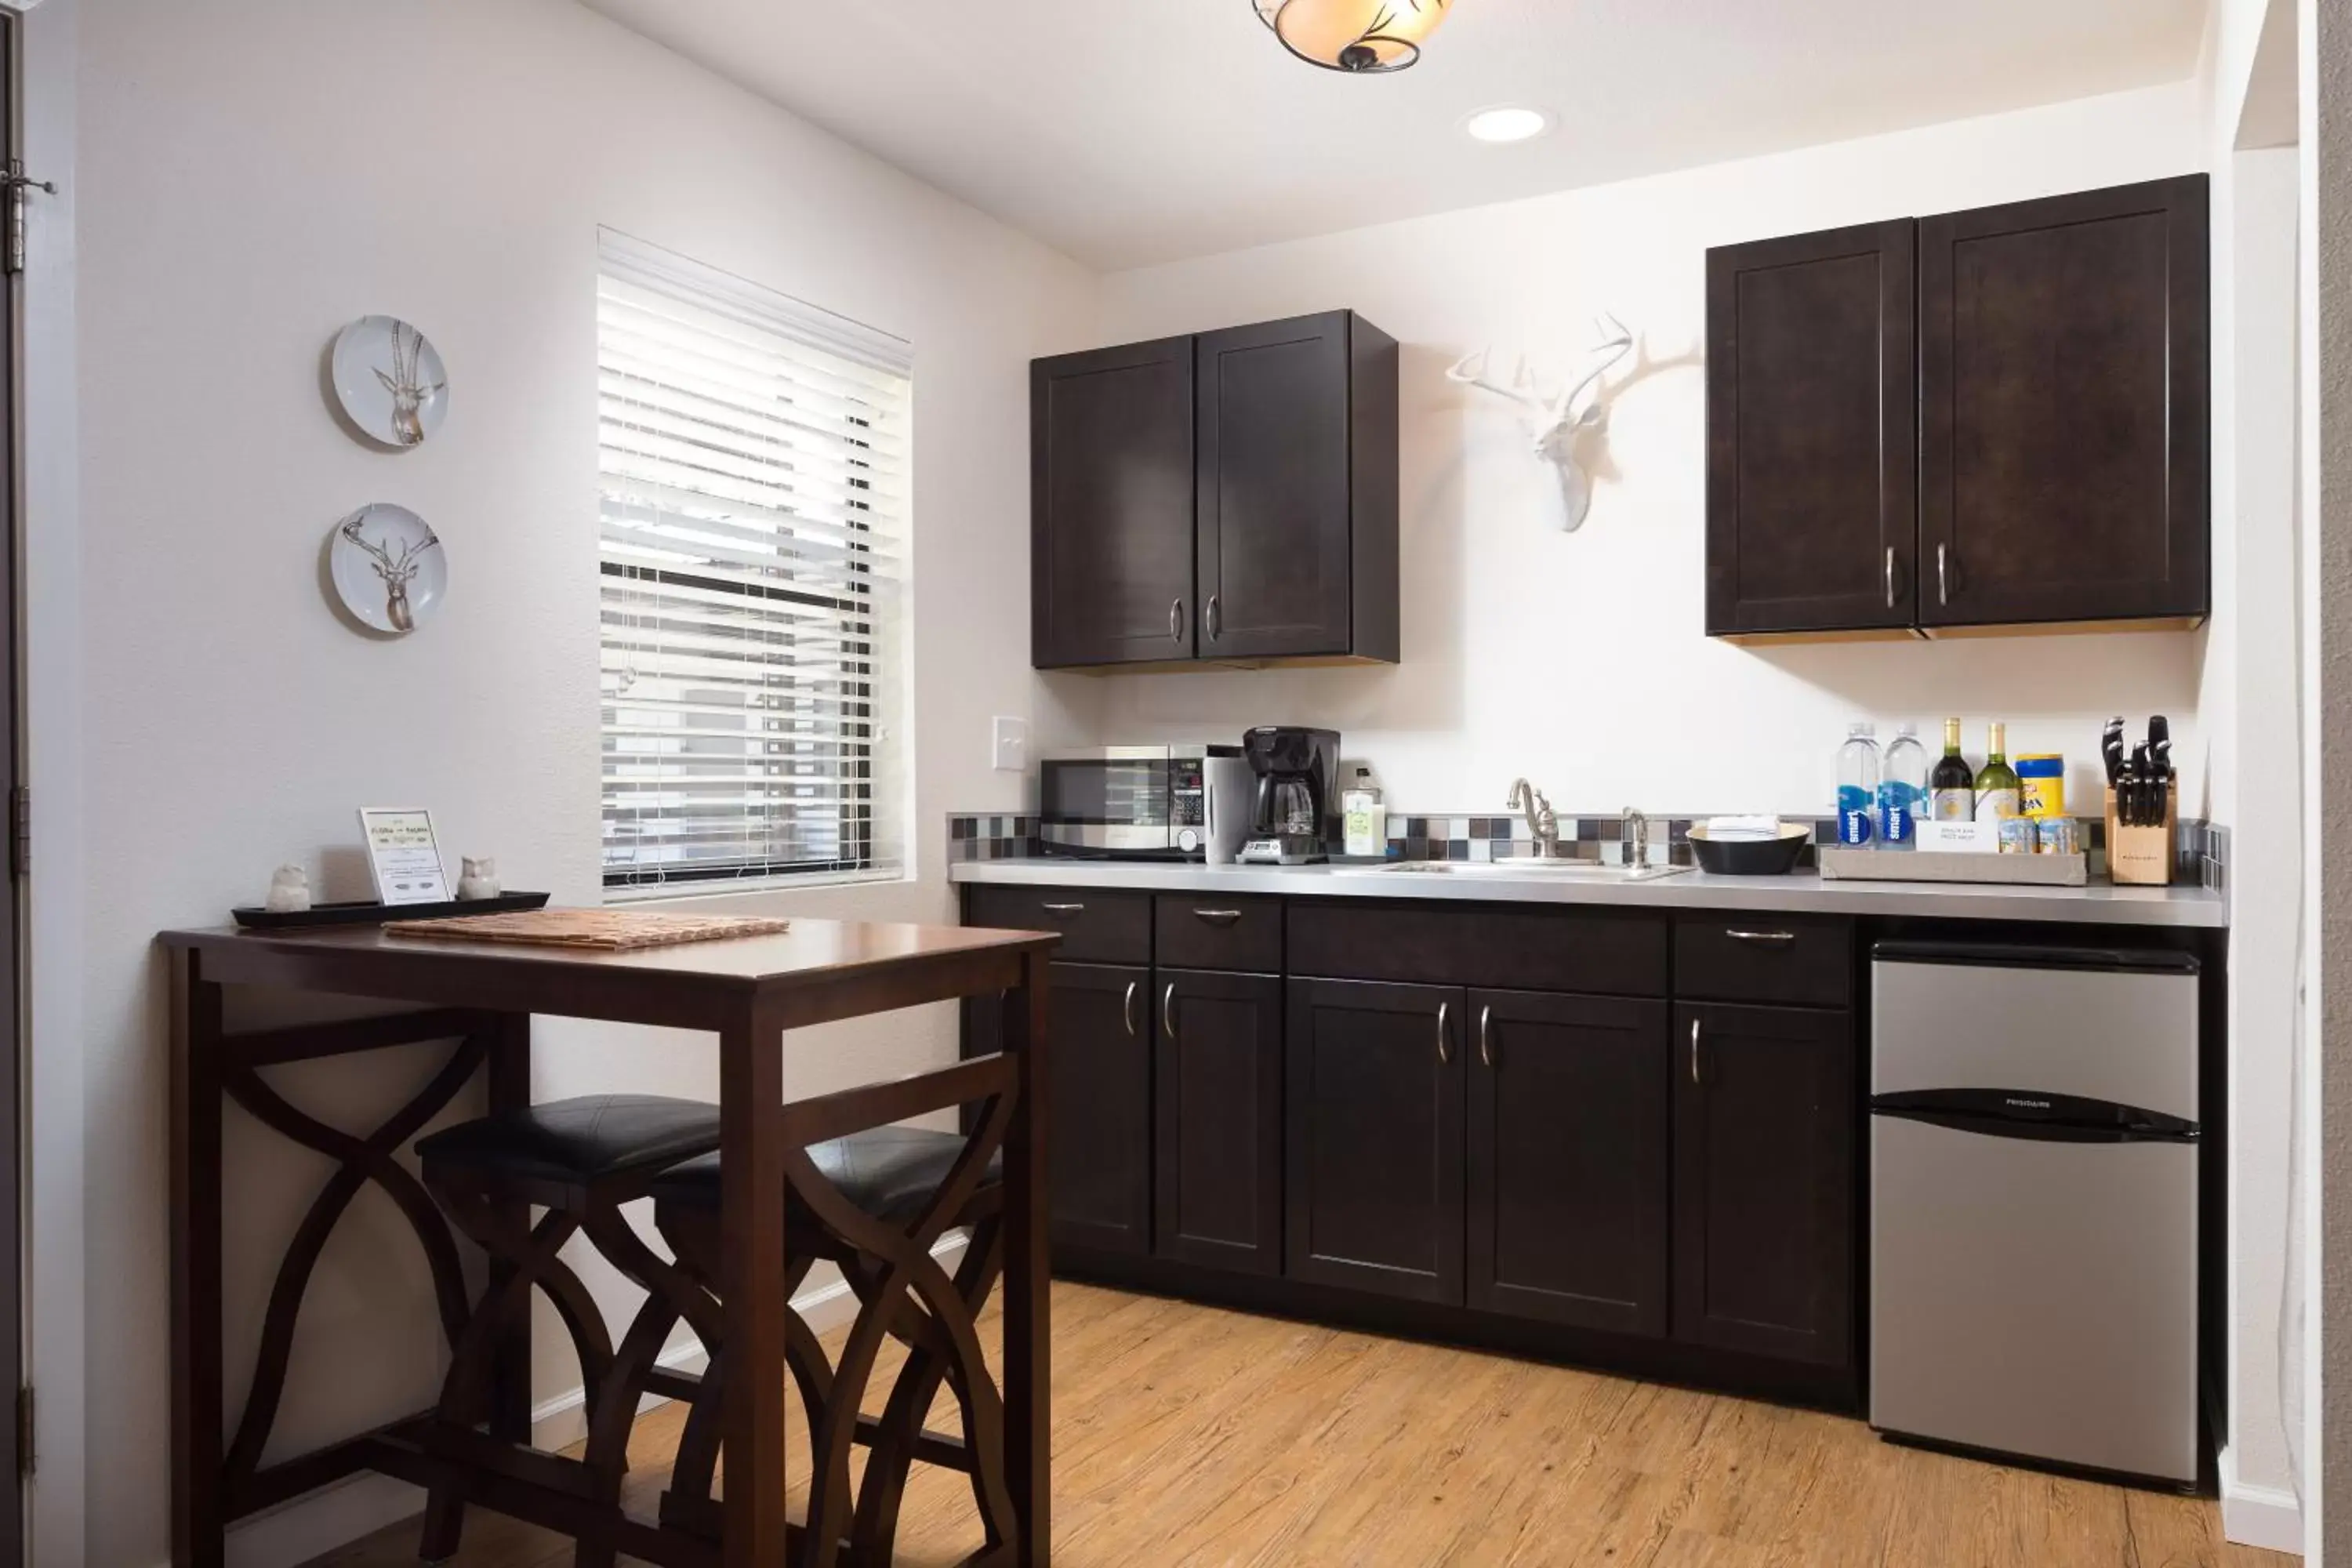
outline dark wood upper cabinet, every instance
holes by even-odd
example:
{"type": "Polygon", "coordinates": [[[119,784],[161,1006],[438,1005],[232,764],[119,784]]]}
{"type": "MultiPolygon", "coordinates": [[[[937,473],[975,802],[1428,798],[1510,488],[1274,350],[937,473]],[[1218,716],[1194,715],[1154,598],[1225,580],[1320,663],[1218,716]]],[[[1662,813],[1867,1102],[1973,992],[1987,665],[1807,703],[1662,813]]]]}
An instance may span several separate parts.
{"type": "Polygon", "coordinates": [[[1463,1300],[1465,1254],[1465,993],[1455,988],[1294,978],[1286,983],[1286,1274],[1289,1279],[1457,1305],[1463,1300]]]}
{"type": "Polygon", "coordinates": [[[2209,608],[2208,189],[2204,174],[1926,218],[1919,223],[1922,389],[1921,626],[2202,617],[2209,608]]]}
{"type": "Polygon", "coordinates": [[[1158,972],[1155,1029],[1155,1250],[1160,1257],[1209,1267],[1269,1275],[1281,1272],[1283,983],[1278,975],[1161,969],[1158,972]]]}
{"type": "Polygon", "coordinates": [[[1488,1310],[1629,1334],[1664,1336],[1668,1329],[1669,1125],[1668,1007],[1664,1002],[1475,990],[1470,993],[1467,1303],[1488,1310]]]}
{"type": "Polygon", "coordinates": [[[1182,337],[1032,362],[1033,505],[1032,572],[1033,661],[1038,667],[1101,666],[1187,658],[1193,653],[1193,340],[1182,337]]]}
{"type": "Polygon", "coordinates": [[[1349,310],[1033,362],[1033,661],[1038,668],[1279,662],[1393,662],[1398,657],[1398,347],[1392,339],[1349,310]]]}
{"type": "Polygon", "coordinates": [[[1202,599],[1198,650],[1205,659],[1337,656],[1391,660],[1397,658],[1397,347],[1393,340],[1347,310],[1204,333],[1195,341],[1197,582],[1202,599]]]}
{"type": "Polygon", "coordinates": [[[1674,1335],[1686,1342],[1785,1359],[1843,1365],[1853,1343],[1855,1185],[1853,1137],[1861,1114],[1856,1098],[1851,1017],[1847,1013],[1748,1005],[1684,1005],[1675,1010],[1672,1045],[1674,1097],[1674,1335]]]}
{"type": "Polygon", "coordinates": [[[1906,220],[1715,248],[1707,253],[1708,464],[1706,631],[1715,636],[1909,627],[1914,618],[1916,542],[1914,223],[1906,220]]]}
{"type": "Polygon", "coordinates": [[[2202,175],[1716,248],[1708,252],[1708,485],[1706,632],[1730,637],[1924,634],[2081,625],[2191,626],[2210,609],[2208,188],[2202,175]]]}
{"type": "Polygon", "coordinates": [[[1151,1207],[1151,971],[1138,967],[1056,963],[1050,964],[1053,1047],[1048,1056],[1048,1101],[1063,1110],[1048,1147],[1048,1201],[1051,1241],[1103,1251],[1141,1254],[1150,1251],[1151,1207]]]}

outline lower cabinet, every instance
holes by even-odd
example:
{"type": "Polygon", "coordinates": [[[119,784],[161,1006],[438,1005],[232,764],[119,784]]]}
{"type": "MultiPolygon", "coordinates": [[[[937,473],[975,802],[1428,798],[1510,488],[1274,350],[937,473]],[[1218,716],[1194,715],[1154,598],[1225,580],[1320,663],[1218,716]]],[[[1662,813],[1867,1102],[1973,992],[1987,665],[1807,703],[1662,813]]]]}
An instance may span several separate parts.
{"type": "Polygon", "coordinates": [[[1141,967],[1056,963],[1050,965],[1052,1021],[1047,1060],[1049,1211],[1052,1242],[1110,1252],[1142,1254],[1150,1250],[1151,1194],[1150,1139],[1151,1068],[1150,971],[1141,967]]]}
{"type": "Polygon", "coordinates": [[[1670,1110],[1667,1004],[1658,1001],[1474,990],[1467,994],[1473,1043],[1469,1072],[1467,1301],[1483,1310],[1612,1331],[1657,1337],[1667,1333],[1670,1110]]]}
{"type": "Polygon", "coordinates": [[[1674,1333],[1683,1341],[1778,1358],[1842,1365],[1852,1354],[1854,1310],[1855,1184],[1853,1133],[1858,1119],[1850,1015],[1841,1012],[1744,1005],[1682,1005],[1674,1016],[1674,1333]]]}
{"type": "Polygon", "coordinates": [[[1160,969],[1154,1016],[1154,1251],[1160,1257],[1190,1264],[1270,1276],[1282,1267],[1282,980],[1275,975],[1160,969]]]}
{"type": "Polygon", "coordinates": [[[1465,992],[1454,987],[1294,978],[1287,983],[1284,1120],[1286,1131],[1286,1273],[1290,1279],[1423,1300],[1459,1304],[1465,1297],[1465,992]]]}

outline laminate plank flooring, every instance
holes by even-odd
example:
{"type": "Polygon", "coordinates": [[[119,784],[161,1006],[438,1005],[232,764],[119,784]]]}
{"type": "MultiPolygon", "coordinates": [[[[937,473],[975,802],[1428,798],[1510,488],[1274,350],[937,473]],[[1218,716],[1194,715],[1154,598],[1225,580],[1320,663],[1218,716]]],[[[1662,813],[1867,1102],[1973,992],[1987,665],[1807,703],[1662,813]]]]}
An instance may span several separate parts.
{"type": "MultiPolygon", "coordinates": [[[[1068,1568],[2290,1568],[2295,1558],[2224,1543],[2214,1501],[2117,1488],[1886,1445],[1856,1420],[1454,1349],[1416,1344],[1065,1282],[1055,1286],[1055,1563],[1068,1568]]],[[[977,1522],[963,1478],[918,1465],[908,1489],[898,1561],[913,1568],[945,1568],[979,1542],[977,1522]]],[[[455,1568],[556,1568],[571,1560],[562,1538],[477,1510],[455,1568]]],[[[683,1407],[668,1405],[643,1417],[633,1440],[632,1506],[649,1513],[677,1440],[683,1407]]],[[[316,1561],[311,1568],[411,1568],[419,1528],[412,1521],[316,1561]]],[[[805,1430],[793,1400],[791,1486],[796,1517],[806,1499],[805,1430]]],[[[897,1355],[887,1354],[867,1406],[878,1411],[897,1355]]],[[[982,1326],[994,1357],[997,1325],[992,1311],[982,1326]]],[[[951,1426],[943,1399],[932,1425],[951,1426]]]]}

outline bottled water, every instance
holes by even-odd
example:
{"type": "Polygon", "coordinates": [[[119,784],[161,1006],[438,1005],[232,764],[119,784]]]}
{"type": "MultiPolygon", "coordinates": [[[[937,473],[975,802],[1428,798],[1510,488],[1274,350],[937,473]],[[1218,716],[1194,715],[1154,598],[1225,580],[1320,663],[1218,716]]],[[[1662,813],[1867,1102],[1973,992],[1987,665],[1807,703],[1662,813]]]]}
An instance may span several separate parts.
{"type": "Polygon", "coordinates": [[[1926,809],[1927,754],[1917,736],[1916,724],[1906,721],[1898,726],[1896,737],[1885,752],[1882,779],[1879,785],[1876,831],[1881,846],[1907,845],[1913,841],[1915,819],[1926,809]]]}
{"type": "Polygon", "coordinates": [[[1871,844],[1880,778],[1880,761],[1872,723],[1857,721],[1849,726],[1848,738],[1838,753],[1838,837],[1840,845],[1853,847],[1871,844]]]}

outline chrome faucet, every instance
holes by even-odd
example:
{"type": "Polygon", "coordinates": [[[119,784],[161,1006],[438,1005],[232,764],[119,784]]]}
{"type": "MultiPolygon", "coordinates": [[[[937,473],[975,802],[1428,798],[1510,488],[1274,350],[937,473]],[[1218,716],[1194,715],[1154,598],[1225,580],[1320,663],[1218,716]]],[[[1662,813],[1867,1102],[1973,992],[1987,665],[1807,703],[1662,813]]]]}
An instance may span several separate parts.
{"type": "Polygon", "coordinates": [[[1507,804],[1509,808],[1521,810],[1525,816],[1538,855],[1546,859],[1561,858],[1556,814],[1549,800],[1523,776],[1514,782],[1507,804]]]}
{"type": "Polygon", "coordinates": [[[1623,847],[1624,863],[1630,867],[1640,867],[1648,864],[1649,826],[1646,815],[1629,805],[1623,812],[1621,833],[1623,847]]]}

